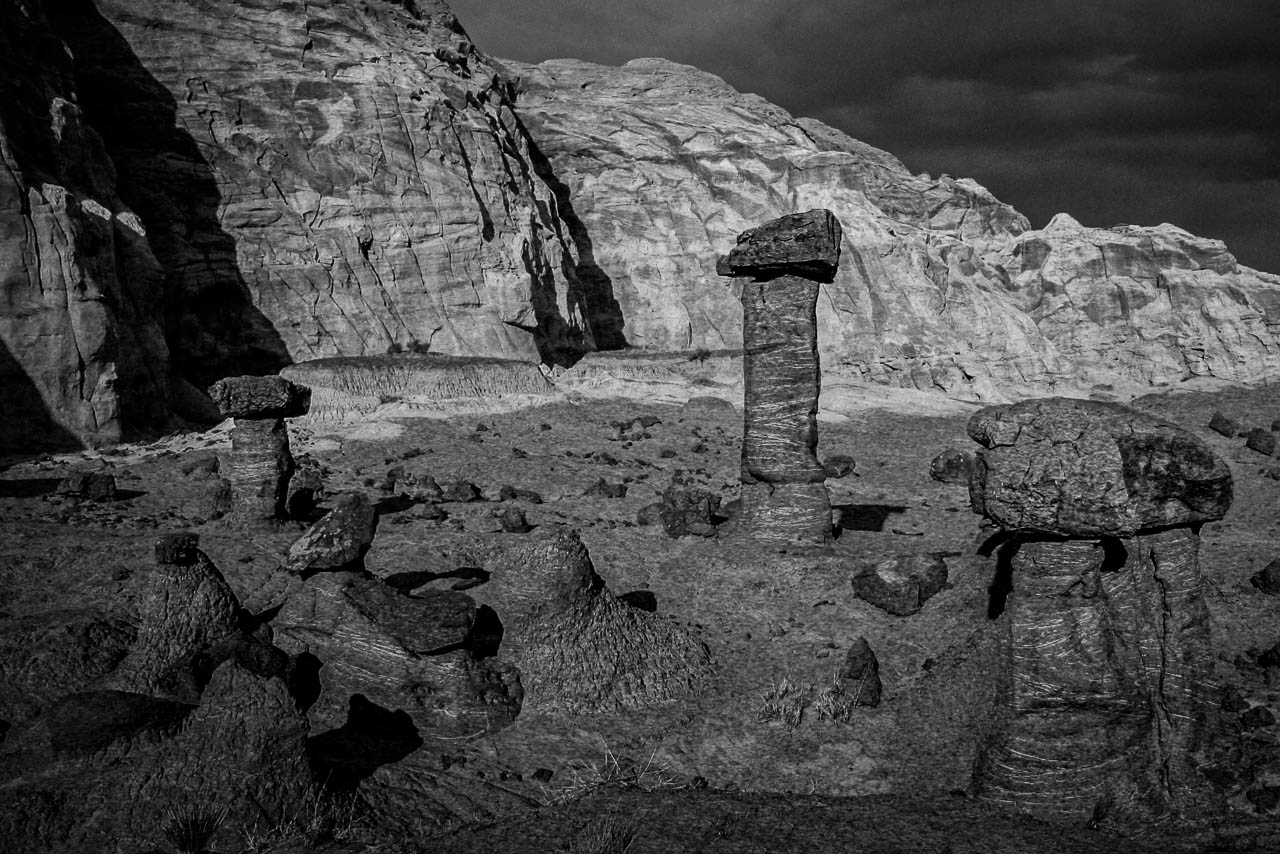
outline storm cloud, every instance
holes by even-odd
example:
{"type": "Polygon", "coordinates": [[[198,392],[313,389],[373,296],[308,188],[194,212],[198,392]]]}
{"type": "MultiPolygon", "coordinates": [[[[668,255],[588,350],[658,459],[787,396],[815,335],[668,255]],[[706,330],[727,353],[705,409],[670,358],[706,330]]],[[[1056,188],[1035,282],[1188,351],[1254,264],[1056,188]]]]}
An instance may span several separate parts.
{"type": "Polygon", "coordinates": [[[1213,4],[1188,0],[967,0],[820,0],[813,2],[698,0],[524,0],[518,3],[452,0],[451,5],[476,43],[489,54],[525,61],[570,57],[614,65],[642,56],[659,56],[716,73],[740,90],[757,93],[798,115],[818,118],[897,156],[913,171],[973,177],[1040,226],[1060,210],[1090,225],[1173,223],[1198,234],[1223,239],[1243,263],[1280,273],[1280,49],[1280,21],[1270,0],[1240,0],[1213,4]]]}

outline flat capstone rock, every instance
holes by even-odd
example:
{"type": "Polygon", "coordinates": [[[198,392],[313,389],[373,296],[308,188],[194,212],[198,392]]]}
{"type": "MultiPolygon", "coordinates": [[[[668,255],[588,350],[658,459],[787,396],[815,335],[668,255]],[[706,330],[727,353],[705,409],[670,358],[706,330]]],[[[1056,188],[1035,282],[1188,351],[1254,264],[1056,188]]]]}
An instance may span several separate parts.
{"type": "Polygon", "coordinates": [[[208,393],[224,417],[251,419],[269,419],[298,417],[306,414],[310,408],[311,391],[309,387],[296,384],[279,376],[240,376],[225,378],[216,382],[209,388],[208,393]]]}

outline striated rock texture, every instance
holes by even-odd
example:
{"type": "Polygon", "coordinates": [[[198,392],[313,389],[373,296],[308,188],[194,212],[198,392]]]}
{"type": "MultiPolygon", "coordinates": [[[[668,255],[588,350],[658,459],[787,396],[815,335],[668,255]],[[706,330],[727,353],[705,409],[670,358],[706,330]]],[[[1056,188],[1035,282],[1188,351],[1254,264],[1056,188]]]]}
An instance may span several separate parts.
{"type": "Polygon", "coordinates": [[[738,93],[716,76],[660,59],[638,59],[615,69],[572,60],[506,65],[521,78],[519,108],[532,135],[558,175],[622,313],[630,345],[662,349],[741,347],[735,295],[718,283],[710,258],[732,246],[736,234],[755,223],[814,207],[832,210],[844,229],[844,263],[817,306],[823,374],[919,388],[973,400],[1100,383],[1168,383],[1194,374],[1247,380],[1280,370],[1280,278],[1239,266],[1221,242],[1195,237],[1173,226],[1086,228],[1061,215],[1041,231],[972,180],[910,174],[897,159],[811,119],[797,119],[757,96],[738,93]]]}
{"type": "Polygon", "coordinates": [[[999,559],[1012,584],[1005,608],[1010,634],[1008,724],[990,743],[977,781],[984,796],[1031,812],[1086,819],[1200,814],[1215,803],[1196,767],[1208,762],[1217,723],[1218,695],[1199,557],[1199,524],[1223,517],[1231,502],[1231,479],[1226,464],[1188,433],[1123,407],[1053,398],[982,410],[970,420],[969,434],[982,444],[971,484],[974,509],[1018,535],[1002,548],[999,559]]]}
{"type": "Polygon", "coordinates": [[[816,457],[818,404],[821,382],[815,310],[821,282],[831,281],[839,262],[841,228],[829,211],[816,210],[779,218],[740,234],[735,248],[716,263],[719,274],[734,277],[741,288],[743,317],[744,421],[741,469],[743,530],[768,539],[825,541],[831,533],[831,512],[824,482],[827,473],[816,457]]]}

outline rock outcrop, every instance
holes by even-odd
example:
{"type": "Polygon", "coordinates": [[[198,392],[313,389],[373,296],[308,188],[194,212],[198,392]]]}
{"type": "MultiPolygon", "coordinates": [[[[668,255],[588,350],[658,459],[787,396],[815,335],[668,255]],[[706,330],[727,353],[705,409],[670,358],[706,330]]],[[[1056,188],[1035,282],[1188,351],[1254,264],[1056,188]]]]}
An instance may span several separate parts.
{"type": "Polygon", "coordinates": [[[968,399],[1016,396],[1015,388],[1039,390],[1121,383],[1166,383],[1201,374],[1238,381],[1280,371],[1280,277],[1241,267],[1220,241],[1198,238],[1173,226],[1086,228],[1061,215],[1041,231],[972,180],[912,174],[895,158],[812,119],[797,119],[757,96],[738,93],[718,77],[663,59],[638,59],[616,68],[569,60],[506,65],[521,78],[519,108],[534,140],[557,173],[625,320],[629,344],[655,349],[734,348],[741,346],[735,294],[717,284],[710,258],[733,245],[734,236],[754,223],[810,208],[829,208],[844,226],[844,264],[817,307],[823,375],[933,390],[968,399]]]}

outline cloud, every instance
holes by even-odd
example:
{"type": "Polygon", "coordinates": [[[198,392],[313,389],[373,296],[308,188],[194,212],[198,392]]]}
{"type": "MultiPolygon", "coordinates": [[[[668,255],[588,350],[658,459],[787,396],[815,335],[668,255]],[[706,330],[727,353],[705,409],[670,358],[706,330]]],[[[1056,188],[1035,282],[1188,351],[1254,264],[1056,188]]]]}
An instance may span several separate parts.
{"type": "Polygon", "coordinates": [[[661,56],[714,72],[742,91],[755,92],[799,115],[817,117],[895,155],[915,170],[974,177],[1039,223],[1050,213],[1083,205],[1084,222],[1172,222],[1222,238],[1251,263],[1280,273],[1280,242],[1274,239],[1280,159],[1280,39],[1272,0],[1238,0],[1214,5],[1192,0],[876,0],[636,0],[629,2],[529,0],[500,9],[489,0],[454,0],[452,6],[483,50],[528,62],[562,55],[615,65],[639,56],[661,56]]]}

